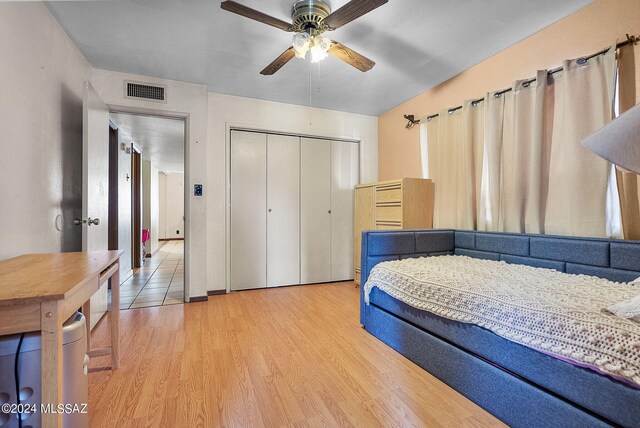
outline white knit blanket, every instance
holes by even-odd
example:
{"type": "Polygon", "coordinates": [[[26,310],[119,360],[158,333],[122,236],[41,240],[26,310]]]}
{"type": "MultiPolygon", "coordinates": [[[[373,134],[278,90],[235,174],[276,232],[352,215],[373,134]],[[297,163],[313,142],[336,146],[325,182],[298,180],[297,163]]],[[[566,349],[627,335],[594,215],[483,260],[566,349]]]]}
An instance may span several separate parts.
{"type": "Polygon", "coordinates": [[[553,270],[459,256],[434,257],[383,262],[373,268],[364,289],[366,304],[373,286],[412,306],[452,320],[479,325],[507,339],[548,354],[628,382],[640,387],[640,323],[614,315],[606,309],[616,303],[630,299],[640,294],[640,287],[584,275],[570,275],[553,270]]]}

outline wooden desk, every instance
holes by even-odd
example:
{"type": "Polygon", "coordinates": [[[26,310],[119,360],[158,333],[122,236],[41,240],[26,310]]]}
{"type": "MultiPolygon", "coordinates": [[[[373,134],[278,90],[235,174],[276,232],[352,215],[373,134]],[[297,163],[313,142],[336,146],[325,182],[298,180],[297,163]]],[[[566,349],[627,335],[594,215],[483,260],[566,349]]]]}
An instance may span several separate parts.
{"type": "MultiPolygon", "coordinates": [[[[37,331],[41,331],[42,341],[41,349],[42,361],[42,403],[56,405],[62,403],[62,324],[81,307],[88,309],[88,302],[92,295],[97,292],[101,284],[112,278],[111,327],[111,347],[93,351],[89,354],[99,355],[112,354],[112,368],[117,368],[119,364],[119,258],[123,251],[98,251],[100,252],[38,254],[24,255],[0,262],[0,335],[37,331]]],[[[62,427],[62,415],[49,413],[41,415],[43,428],[62,427]]],[[[90,344],[90,323],[87,319],[87,343],[90,344]]]]}

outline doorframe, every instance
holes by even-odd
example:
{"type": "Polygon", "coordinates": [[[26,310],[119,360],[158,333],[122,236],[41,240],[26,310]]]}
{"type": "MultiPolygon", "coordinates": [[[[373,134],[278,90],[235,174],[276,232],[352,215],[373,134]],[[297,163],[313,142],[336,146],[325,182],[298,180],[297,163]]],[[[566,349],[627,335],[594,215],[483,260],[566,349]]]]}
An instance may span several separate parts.
{"type": "Polygon", "coordinates": [[[191,255],[189,250],[189,246],[191,234],[191,223],[190,219],[191,205],[190,190],[187,183],[191,183],[191,176],[189,156],[190,154],[188,141],[190,141],[191,115],[187,113],[154,109],[118,105],[110,104],[106,104],[110,113],[117,113],[142,116],[149,116],[161,118],[183,120],[184,124],[183,144],[184,148],[183,154],[184,162],[184,252],[184,303],[190,302],[191,295],[190,290],[190,272],[189,268],[191,255]]]}
{"type": "Polygon", "coordinates": [[[118,145],[119,139],[119,131],[117,125],[109,118],[109,162],[108,173],[109,177],[108,184],[109,191],[108,212],[108,250],[117,250],[119,245],[119,226],[118,222],[119,212],[119,188],[118,184],[119,158],[119,149],[118,145]]]}
{"type": "Polygon", "coordinates": [[[142,184],[141,169],[142,164],[141,151],[132,142],[131,147],[131,215],[132,240],[131,242],[132,256],[132,269],[134,269],[142,267],[142,246],[141,242],[142,230],[142,195],[141,188],[142,184]]]}
{"type": "Polygon", "coordinates": [[[309,134],[307,129],[293,128],[286,129],[269,126],[230,122],[225,122],[225,287],[226,294],[231,292],[231,179],[231,131],[239,131],[265,133],[294,136],[304,138],[310,138],[350,142],[359,144],[358,156],[359,170],[359,183],[363,183],[364,177],[364,158],[365,154],[366,138],[357,136],[338,136],[327,131],[320,130],[314,131],[317,134],[309,134]]]}

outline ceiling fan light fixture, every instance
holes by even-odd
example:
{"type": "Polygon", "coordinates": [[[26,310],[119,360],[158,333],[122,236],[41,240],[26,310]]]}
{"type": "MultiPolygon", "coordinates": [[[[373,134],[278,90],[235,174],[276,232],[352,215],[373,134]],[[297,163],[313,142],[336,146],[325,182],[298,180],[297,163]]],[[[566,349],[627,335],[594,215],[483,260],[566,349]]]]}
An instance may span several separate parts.
{"type": "Polygon", "coordinates": [[[322,60],[326,58],[328,55],[328,53],[320,48],[318,45],[315,45],[310,49],[311,53],[311,63],[317,63],[322,60]]]}
{"type": "Polygon", "coordinates": [[[318,34],[316,35],[310,35],[307,33],[302,32],[294,34],[293,39],[293,47],[296,58],[305,59],[307,52],[311,52],[311,62],[316,63],[324,59],[328,56],[328,51],[331,45],[331,40],[328,38],[318,34]]]}
{"type": "Polygon", "coordinates": [[[314,41],[317,46],[319,46],[322,51],[327,52],[329,49],[332,43],[330,39],[326,37],[321,35],[318,35],[314,37],[314,41]]]}
{"type": "Polygon", "coordinates": [[[328,56],[328,51],[331,45],[331,40],[327,38],[320,35],[312,37],[311,49],[310,47],[311,55],[311,62],[316,63],[324,59],[328,56]]]}
{"type": "Polygon", "coordinates": [[[298,58],[304,59],[308,50],[310,49],[311,37],[306,33],[296,33],[293,37],[293,47],[295,52],[295,56],[298,58]]]}

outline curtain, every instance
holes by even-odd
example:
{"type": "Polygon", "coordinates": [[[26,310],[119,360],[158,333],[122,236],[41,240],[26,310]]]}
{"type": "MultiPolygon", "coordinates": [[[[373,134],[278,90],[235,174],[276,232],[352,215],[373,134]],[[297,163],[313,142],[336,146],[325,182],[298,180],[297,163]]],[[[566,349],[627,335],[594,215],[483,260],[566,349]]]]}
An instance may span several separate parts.
{"type": "Polygon", "coordinates": [[[438,147],[439,133],[438,135],[439,126],[438,115],[430,120],[426,121],[425,128],[425,135],[426,139],[425,140],[428,145],[426,148],[427,152],[427,158],[428,174],[429,172],[428,178],[433,180],[436,171],[436,167],[438,160],[438,147]]]}
{"type": "Polygon", "coordinates": [[[466,198],[463,203],[464,208],[461,212],[462,217],[457,221],[469,229],[477,229],[480,209],[481,189],[484,143],[484,134],[485,112],[482,104],[473,100],[469,100],[464,102],[462,110],[463,120],[463,164],[462,169],[466,179],[464,183],[464,187],[458,190],[466,192],[466,198]]]}
{"type": "Polygon", "coordinates": [[[464,103],[460,110],[443,110],[437,118],[426,121],[422,141],[422,154],[426,148],[429,176],[435,183],[434,228],[477,229],[482,169],[484,110],[480,105],[471,100],[464,103]]]}
{"type": "Polygon", "coordinates": [[[430,179],[429,161],[429,157],[428,153],[429,147],[429,139],[428,141],[429,134],[428,130],[429,122],[426,117],[421,120],[419,131],[420,133],[420,149],[421,171],[421,178],[426,179],[430,179]]]}
{"type": "Polygon", "coordinates": [[[510,92],[504,94],[505,104],[503,121],[501,167],[499,217],[497,230],[507,232],[544,233],[544,217],[548,178],[548,143],[545,130],[545,109],[547,70],[537,72],[536,81],[516,81],[510,92]]]}
{"type": "Polygon", "coordinates": [[[481,194],[479,208],[478,229],[486,231],[498,231],[501,193],[500,191],[501,175],[503,131],[503,124],[505,105],[505,97],[496,93],[488,93],[483,104],[485,115],[483,160],[483,166],[481,182],[481,194]]]}
{"type": "Polygon", "coordinates": [[[550,183],[544,225],[546,233],[579,236],[605,237],[607,233],[607,191],[610,174],[610,163],[594,154],[581,145],[581,140],[611,120],[613,103],[616,63],[614,46],[608,53],[594,57],[587,61],[575,60],[564,60],[562,72],[554,74],[548,81],[550,92],[554,98],[549,177],[550,183]]]}
{"type": "MultiPolygon", "coordinates": [[[[434,227],[587,236],[609,236],[612,228],[606,217],[616,214],[610,201],[617,200],[616,189],[611,192],[611,164],[581,146],[582,139],[611,120],[616,66],[615,49],[610,49],[608,53],[586,60],[564,60],[562,71],[549,76],[547,70],[540,70],[533,81],[515,81],[510,91],[488,93],[482,103],[467,101],[460,110],[442,110],[436,118],[421,121],[421,157],[424,176],[433,179],[435,187],[434,227]]],[[[636,176],[624,181],[627,209],[640,210],[638,187],[636,176]]],[[[640,222],[636,228],[640,235],[640,222]]]]}
{"type": "Polygon", "coordinates": [[[432,176],[435,186],[434,209],[434,228],[458,228],[458,203],[463,201],[466,195],[460,193],[461,186],[460,181],[464,182],[465,177],[461,176],[462,132],[462,114],[461,110],[451,112],[444,110],[439,113],[438,121],[437,138],[427,137],[430,143],[430,151],[436,161],[429,166],[433,166],[432,176]]]}
{"type": "MultiPolygon", "coordinates": [[[[638,175],[620,168],[616,168],[618,189],[620,196],[620,206],[622,213],[622,221],[625,240],[626,239],[640,240],[640,184],[638,179],[638,175]]],[[[618,100],[619,114],[621,114],[636,104],[636,78],[634,45],[630,44],[619,49],[619,69],[618,90],[619,96],[618,100]]]]}

